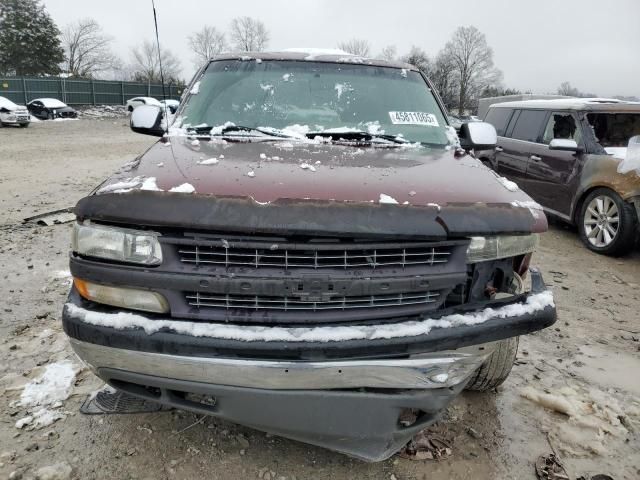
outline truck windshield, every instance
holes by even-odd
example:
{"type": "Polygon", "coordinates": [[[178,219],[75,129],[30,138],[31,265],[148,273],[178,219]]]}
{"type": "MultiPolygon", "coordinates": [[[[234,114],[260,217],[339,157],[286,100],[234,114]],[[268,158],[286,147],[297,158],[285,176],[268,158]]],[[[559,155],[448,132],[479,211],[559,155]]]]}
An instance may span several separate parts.
{"type": "Polygon", "coordinates": [[[231,124],[249,128],[268,129],[305,134],[320,132],[330,133],[356,131],[395,137],[408,141],[444,147],[450,143],[447,123],[430,89],[418,72],[401,69],[358,64],[271,60],[257,61],[230,60],[212,62],[192,89],[181,116],[175,126],[203,129],[231,124]]]}

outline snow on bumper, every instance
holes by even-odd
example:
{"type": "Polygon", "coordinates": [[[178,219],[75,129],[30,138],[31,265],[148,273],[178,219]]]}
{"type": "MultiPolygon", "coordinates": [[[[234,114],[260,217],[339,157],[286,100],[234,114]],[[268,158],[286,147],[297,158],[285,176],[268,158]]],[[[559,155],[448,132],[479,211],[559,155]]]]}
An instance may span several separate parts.
{"type": "Polygon", "coordinates": [[[482,324],[491,319],[503,319],[531,314],[541,311],[548,307],[554,307],[553,295],[549,290],[527,296],[524,302],[511,304],[496,308],[486,308],[480,311],[448,315],[438,318],[377,325],[338,326],[299,328],[248,326],[156,319],[149,318],[142,315],[126,312],[106,313],[85,309],[73,303],[66,303],[65,313],[91,325],[113,328],[118,330],[129,329],[142,329],[149,335],[165,330],[184,335],[250,342],[339,342],[344,341],[389,339],[427,335],[434,329],[443,329],[461,326],[470,326],[482,324]]]}

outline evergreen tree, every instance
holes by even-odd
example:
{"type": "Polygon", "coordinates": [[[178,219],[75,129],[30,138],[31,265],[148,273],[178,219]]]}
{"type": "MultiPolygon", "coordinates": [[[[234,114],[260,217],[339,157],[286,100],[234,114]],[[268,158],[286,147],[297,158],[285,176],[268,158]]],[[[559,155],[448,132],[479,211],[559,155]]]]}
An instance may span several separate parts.
{"type": "Polygon", "coordinates": [[[39,0],[0,0],[0,74],[9,75],[54,75],[60,72],[60,65],[64,60],[64,52],[60,40],[60,31],[48,13],[41,4],[39,0]]]}

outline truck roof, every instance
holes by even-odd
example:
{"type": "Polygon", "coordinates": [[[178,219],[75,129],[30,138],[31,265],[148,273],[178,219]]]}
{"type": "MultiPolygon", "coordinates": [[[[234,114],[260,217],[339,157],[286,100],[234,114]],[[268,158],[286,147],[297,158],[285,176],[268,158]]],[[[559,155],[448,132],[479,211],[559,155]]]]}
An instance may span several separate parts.
{"type": "Polygon", "coordinates": [[[564,98],[560,99],[546,99],[506,102],[493,104],[488,108],[511,108],[534,109],[552,109],[575,110],[602,111],[607,111],[611,110],[640,112],[640,102],[634,102],[605,98],[564,98]]]}
{"type": "Polygon", "coordinates": [[[224,53],[211,58],[211,61],[230,60],[244,60],[242,61],[269,60],[308,61],[332,63],[361,64],[375,66],[403,69],[414,71],[418,71],[417,67],[404,62],[392,61],[360,56],[347,53],[340,50],[332,49],[302,48],[293,48],[280,51],[262,52],[240,52],[224,53]]]}

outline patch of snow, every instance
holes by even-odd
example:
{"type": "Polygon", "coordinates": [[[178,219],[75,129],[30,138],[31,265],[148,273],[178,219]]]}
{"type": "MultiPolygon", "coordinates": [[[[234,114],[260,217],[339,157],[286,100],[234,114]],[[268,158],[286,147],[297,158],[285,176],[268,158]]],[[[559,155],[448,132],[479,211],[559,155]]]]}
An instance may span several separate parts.
{"type": "Polygon", "coordinates": [[[155,165],[158,167],[164,167],[164,163],[162,162],[158,163],[155,165]]]}
{"type": "Polygon", "coordinates": [[[262,84],[261,82],[260,87],[261,89],[266,92],[270,92],[268,93],[272,95],[274,94],[274,86],[270,84],[262,84]]]}
{"type": "Polygon", "coordinates": [[[223,131],[225,128],[234,126],[236,125],[232,122],[227,121],[229,122],[226,122],[222,125],[212,127],[210,131],[210,135],[221,135],[223,131]]]}
{"type": "Polygon", "coordinates": [[[20,419],[15,424],[15,428],[20,429],[26,428],[28,430],[37,430],[49,426],[58,420],[66,418],[66,415],[62,412],[58,410],[54,410],[44,407],[43,407],[20,419]]]}
{"type": "Polygon", "coordinates": [[[364,124],[368,133],[374,135],[382,135],[386,132],[381,127],[380,123],[376,119],[376,121],[367,122],[364,124]]]}
{"type": "Polygon", "coordinates": [[[244,55],[242,57],[241,55],[239,59],[242,61],[247,61],[254,60],[254,58],[250,56],[244,55]]]}
{"type": "Polygon", "coordinates": [[[347,84],[340,83],[336,83],[334,87],[334,89],[336,92],[337,98],[340,99],[342,95],[345,91],[349,91],[351,90],[349,85],[347,84]]]}
{"type": "Polygon", "coordinates": [[[70,394],[72,387],[76,377],[76,369],[70,361],[63,361],[47,365],[42,375],[25,385],[20,398],[20,405],[27,407],[38,406],[50,406],[67,399],[70,394]]]}
{"type": "Polygon", "coordinates": [[[312,165],[306,162],[304,162],[299,165],[301,169],[306,170],[308,170],[314,172],[316,171],[316,168],[312,165]]]}
{"type": "Polygon", "coordinates": [[[403,68],[401,70],[401,76],[404,78],[406,78],[408,74],[408,73],[407,69],[403,68]]]}
{"type": "Polygon", "coordinates": [[[163,142],[163,144],[165,147],[169,147],[171,146],[171,142],[170,141],[167,141],[163,142]]]}
{"type": "Polygon", "coordinates": [[[427,203],[426,205],[429,207],[436,208],[436,209],[439,213],[441,210],[441,206],[439,204],[435,203],[427,203]]]}
{"type": "Polygon", "coordinates": [[[65,305],[67,313],[89,324],[119,329],[140,328],[150,335],[166,328],[180,334],[194,336],[244,341],[285,342],[331,342],[355,340],[400,338],[427,335],[433,328],[448,328],[466,325],[478,325],[494,318],[505,318],[533,313],[555,304],[550,290],[539,293],[530,295],[525,302],[461,314],[448,315],[435,319],[427,319],[388,324],[299,328],[253,326],[248,324],[242,326],[226,324],[153,319],[129,312],[105,313],[87,310],[71,303],[65,305]]]}
{"type": "Polygon", "coordinates": [[[302,48],[292,48],[284,49],[283,52],[300,53],[307,54],[304,60],[312,60],[316,58],[314,57],[329,55],[329,56],[336,55],[347,57],[352,55],[344,50],[338,49],[307,48],[302,48]]]}
{"type": "Polygon", "coordinates": [[[201,142],[197,139],[195,139],[191,141],[191,145],[194,146],[198,146],[200,143],[201,142]]]}
{"type": "Polygon", "coordinates": [[[272,156],[271,159],[275,161],[279,161],[280,159],[280,157],[278,156],[272,156]]]}
{"type": "Polygon", "coordinates": [[[288,82],[290,79],[292,75],[293,74],[287,73],[283,75],[282,78],[283,81],[288,82]]]}
{"type": "Polygon", "coordinates": [[[97,193],[124,193],[140,186],[143,182],[142,177],[132,177],[134,178],[129,178],[122,181],[110,184],[103,187],[98,190],[97,193]]]}
{"type": "Polygon", "coordinates": [[[175,187],[174,187],[169,190],[169,192],[180,193],[193,193],[195,192],[195,188],[189,183],[184,183],[180,185],[175,187]]]}
{"type": "Polygon", "coordinates": [[[219,157],[220,159],[224,159],[226,157],[222,154],[220,154],[219,157]]]}
{"type": "Polygon", "coordinates": [[[190,94],[194,95],[198,94],[200,90],[200,86],[201,82],[199,81],[197,81],[192,87],[190,91],[190,94]]]}
{"type": "MultiPolygon", "coordinates": [[[[310,131],[310,126],[306,125],[293,124],[285,127],[281,131],[286,135],[298,138],[306,138],[306,134],[310,131]]],[[[286,142],[286,146],[291,145],[290,142],[286,142]]],[[[281,146],[285,145],[284,141],[281,145],[281,146]]]]}
{"type": "Polygon", "coordinates": [[[382,192],[379,196],[379,203],[384,204],[398,204],[398,201],[396,200],[392,197],[383,193],[382,192]]]}
{"type": "Polygon", "coordinates": [[[627,441],[632,433],[633,425],[638,418],[638,411],[632,400],[620,402],[612,395],[612,391],[605,392],[592,387],[571,386],[566,384],[558,384],[547,392],[538,390],[531,386],[523,387],[520,392],[521,396],[547,409],[560,413],[566,417],[555,416],[553,422],[547,427],[554,444],[566,453],[577,456],[581,456],[594,454],[603,456],[613,454],[620,443],[627,441]]]}
{"type": "Polygon", "coordinates": [[[259,156],[259,158],[265,160],[263,159],[267,159],[267,155],[264,153],[260,153],[259,156]]]}
{"type": "Polygon", "coordinates": [[[158,187],[156,182],[156,178],[154,177],[147,177],[143,182],[140,188],[140,190],[156,191],[164,191],[158,187]]]}
{"type": "Polygon", "coordinates": [[[512,192],[515,192],[520,190],[518,185],[514,182],[507,179],[506,178],[499,175],[492,170],[490,170],[501,185],[506,189],[512,192]]]}
{"type": "Polygon", "coordinates": [[[248,177],[253,178],[255,177],[255,172],[252,170],[247,173],[247,175],[248,177]]]}
{"type": "Polygon", "coordinates": [[[258,58],[257,59],[256,57],[255,62],[259,64],[260,63],[262,63],[262,59],[258,58]]]}
{"type": "Polygon", "coordinates": [[[445,132],[449,145],[458,148],[460,148],[460,143],[458,135],[454,127],[448,126],[446,126],[445,132]]]}
{"type": "Polygon", "coordinates": [[[219,160],[216,158],[209,158],[211,159],[200,160],[202,161],[196,162],[200,165],[215,165],[219,163],[219,160]]]}

